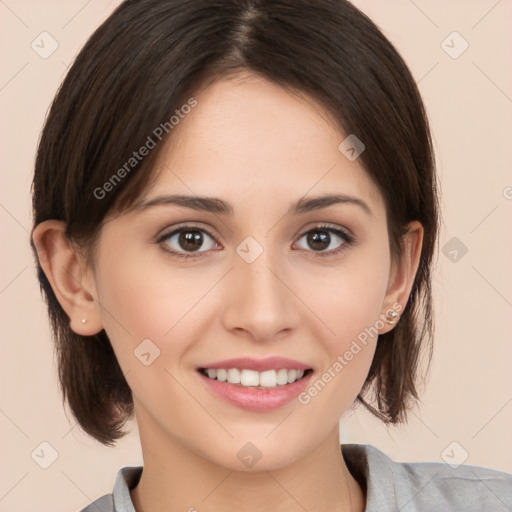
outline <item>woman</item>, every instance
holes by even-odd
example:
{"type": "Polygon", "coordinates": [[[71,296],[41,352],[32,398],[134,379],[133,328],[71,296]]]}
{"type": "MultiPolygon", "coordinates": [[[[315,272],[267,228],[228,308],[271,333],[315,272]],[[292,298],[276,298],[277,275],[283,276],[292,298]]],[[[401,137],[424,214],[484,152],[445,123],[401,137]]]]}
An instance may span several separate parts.
{"type": "Polygon", "coordinates": [[[439,463],[397,464],[371,445],[339,445],[338,419],[356,399],[386,423],[406,421],[408,407],[418,398],[415,383],[420,353],[430,355],[433,326],[431,303],[431,266],[438,230],[437,186],[430,132],[420,94],[406,65],[377,27],[348,1],[142,0],[124,2],[91,37],[71,68],[53,104],[40,140],[33,186],[34,225],[32,243],[57,345],[60,383],[67,402],[84,431],[107,446],[123,435],[123,424],[136,415],[145,466],[120,469],[113,493],[96,500],[85,511],[345,510],[501,510],[510,504],[511,475],[468,465],[455,469],[439,463]]]}

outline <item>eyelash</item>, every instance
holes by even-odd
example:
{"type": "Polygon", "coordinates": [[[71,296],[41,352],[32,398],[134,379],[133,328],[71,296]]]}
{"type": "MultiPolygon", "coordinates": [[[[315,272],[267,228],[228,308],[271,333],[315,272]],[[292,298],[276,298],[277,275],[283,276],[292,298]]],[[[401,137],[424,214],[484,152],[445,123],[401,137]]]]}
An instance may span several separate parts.
{"type": "MultiPolygon", "coordinates": [[[[337,255],[344,250],[346,246],[350,246],[356,242],[355,237],[344,230],[327,224],[320,224],[306,231],[299,236],[299,240],[310,232],[319,231],[326,231],[333,233],[344,241],[337,249],[326,252],[308,251],[313,253],[315,257],[328,257],[337,255]]],[[[185,226],[181,226],[169,232],[167,232],[157,239],[156,243],[161,244],[176,234],[188,230],[197,230],[205,233],[215,241],[215,236],[210,233],[208,229],[198,225],[187,225],[185,226]]],[[[181,259],[194,259],[202,257],[202,255],[209,251],[203,251],[199,253],[184,253],[164,248],[163,250],[175,257],[181,259]]]]}

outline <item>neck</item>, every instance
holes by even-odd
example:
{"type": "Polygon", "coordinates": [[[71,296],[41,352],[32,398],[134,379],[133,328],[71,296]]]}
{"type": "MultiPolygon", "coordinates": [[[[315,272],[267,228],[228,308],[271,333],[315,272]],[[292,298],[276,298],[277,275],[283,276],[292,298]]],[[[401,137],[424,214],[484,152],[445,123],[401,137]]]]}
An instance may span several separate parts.
{"type": "Polygon", "coordinates": [[[139,430],[144,458],[144,469],[138,485],[130,492],[136,512],[167,512],[171,510],[210,512],[236,512],[242,509],[246,512],[279,511],[298,511],[318,512],[328,510],[339,512],[364,512],[365,497],[359,485],[347,468],[340,449],[338,428],[333,429],[326,439],[312,452],[286,466],[277,469],[241,471],[224,467],[202,456],[168,435],[159,434],[153,429],[148,429],[147,417],[139,423],[139,430]],[[141,429],[141,423],[146,427],[141,429]]]}

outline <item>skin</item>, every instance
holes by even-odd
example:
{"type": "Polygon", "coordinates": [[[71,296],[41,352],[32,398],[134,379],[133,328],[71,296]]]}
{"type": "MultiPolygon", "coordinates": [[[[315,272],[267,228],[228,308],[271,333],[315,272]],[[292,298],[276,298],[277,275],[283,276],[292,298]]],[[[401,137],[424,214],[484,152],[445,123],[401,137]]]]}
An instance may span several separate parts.
{"type": "MultiPolygon", "coordinates": [[[[313,382],[348,350],[355,337],[395,305],[405,306],[418,264],[424,230],[418,222],[411,223],[405,239],[405,252],[399,265],[391,261],[383,197],[357,159],[350,162],[337,148],[344,137],[320,105],[311,98],[290,93],[258,77],[240,75],[235,79],[218,81],[194,95],[199,103],[176,128],[159,156],[157,179],[143,199],[174,193],[218,197],[232,204],[234,216],[201,212],[174,205],[132,210],[108,219],[102,229],[95,268],[86,265],[65,239],[63,222],[51,220],[37,226],[33,235],[45,272],[76,333],[91,335],[105,328],[134,396],[135,413],[144,457],[144,469],[139,485],[130,492],[137,512],[198,509],[202,512],[275,510],[280,511],[364,511],[365,497],[340,453],[338,427],[339,417],[352,405],[366,378],[378,339],[370,337],[366,346],[305,406],[295,400],[271,412],[252,412],[237,408],[212,394],[195,371],[196,366],[217,360],[248,355],[257,358],[280,355],[308,363],[315,371],[313,382]],[[200,257],[188,260],[174,258],[165,248],[188,253],[176,236],[158,244],[157,237],[184,223],[198,224],[212,232],[213,240],[205,232],[200,257]],[[286,213],[291,204],[302,198],[336,192],[356,197],[368,204],[371,215],[355,204],[336,204],[324,209],[294,216],[286,213]],[[324,254],[345,244],[339,253],[321,258],[304,235],[322,223],[348,230],[357,238],[351,245],[333,233],[324,254]],[[148,337],[160,350],[160,356],[147,367],[132,353],[148,337]],[[264,251],[249,264],[235,250],[250,235],[264,251]],[[260,460],[250,468],[241,463],[236,454],[249,441],[263,454],[260,460]]],[[[394,328],[383,324],[379,334],[394,328]]]]}

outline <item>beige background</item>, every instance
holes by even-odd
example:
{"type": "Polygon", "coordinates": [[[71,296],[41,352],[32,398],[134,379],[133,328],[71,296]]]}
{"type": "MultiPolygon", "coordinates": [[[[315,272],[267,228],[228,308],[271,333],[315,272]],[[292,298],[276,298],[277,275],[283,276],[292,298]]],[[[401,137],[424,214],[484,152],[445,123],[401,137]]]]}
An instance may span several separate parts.
{"type": "MultiPolygon", "coordinates": [[[[426,460],[451,462],[481,465],[512,472],[512,339],[512,198],[511,147],[512,135],[511,0],[448,1],[444,0],[358,0],[353,2],[372,18],[397,47],[414,73],[427,106],[436,144],[444,214],[440,249],[448,242],[467,246],[464,256],[455,245],[447,245],[447,257],[440,250],[435,283],[437,322],[434,360],[421,405],[411,414],[409,425],[387,430],[361,409],[346,414],[342,422],[342,442],[371,442],[397,460],[411,461],[426,460]],[[456,60],[448,54],[462,49],[463,40],[450,34],[456,30],[470,45],[456,60]]],[[[121,466],[142,464],[136,428],[112,450],[86,437],[65,415],[58,390],[53,351],[45,309],[40,296],[28,240],[31,222],[29,189],[36,145],[46,111],[70,63],[87,38],[120,1],[80,0],[64,1],[0,0],[1,38],[0,106],[1,112],[1,169],[0,218],[3,246],[0,278],[1,330],[1,372],[0,431],[2,442],[0,486],[0,511],[19,512],[37,511],[68,512],[82,508],[92,500],[112,490],[115,476],[121,466]],[[42,59],[30,45],[45,30],[58,42],[58,48],[48,59],[42,59]],[[48,442],[59,456],[47,470],[35,463],[49,461],[51,450],[40,443],[48,442]]]]}

